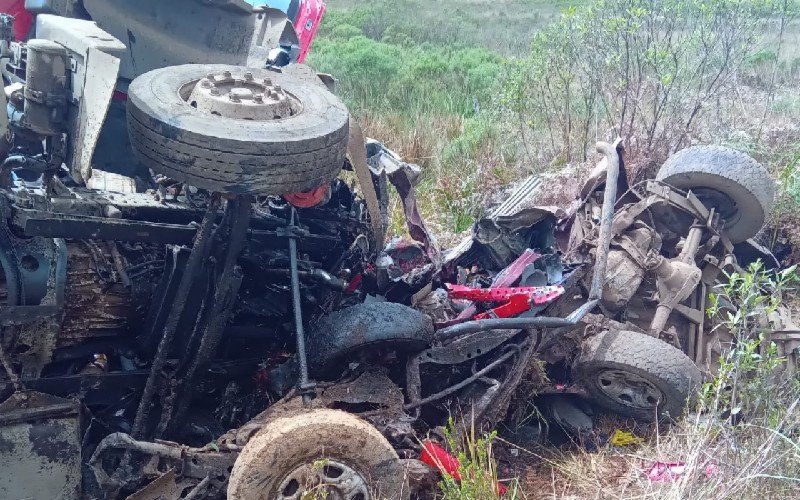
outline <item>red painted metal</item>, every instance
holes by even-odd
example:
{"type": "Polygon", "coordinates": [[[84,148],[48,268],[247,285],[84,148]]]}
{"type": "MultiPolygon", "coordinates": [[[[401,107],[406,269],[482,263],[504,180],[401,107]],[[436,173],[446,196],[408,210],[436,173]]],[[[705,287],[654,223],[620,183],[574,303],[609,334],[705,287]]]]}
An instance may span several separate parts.
{"type": "Polygon", "coordinates": [[[540,305],[548,303],[564,294],[564,288],[560,286],[528,287],[508,287],[479,289],[460,285],[447,284],[450,299],[464,299],[484,303],[490,303],[505,302],[505,303],[488,311],[475,315],[473,319],[503,318],[512,317],[527,311],[534,305],[540,305]]]}
{"type": "Polygon", "coordinates": [[[14,21],[13,34],[15,39],[19,41],[26,41],[33,25],[34,19],[34,15],[25,9],[25,0],[0,0],[0,12],[9,14],[14,17],[14,21]]]}
{"type": "Polygon", "coordinates": [[[324,1],[320,0],[304,0],[301,4],[296,18],[294,21],[295,27],[300,43],[301,49],[298,58],[298,62],[302,63],[305,59],[318,30],[320,24],[326,9],[326,5],[324,1]]]}
{"type": "MultiPolygon", "coordinates": [[[[496,275],[493,281],[492,287],[507,287],[512,286],[518,282],[525,268],[540,258],[540,254],[530,249],[528,249],[519,256],[513,263],[496,275]]],[[[464,322],[472,318],[477,311],[476,306],[472,305],[464,309],[454,320],[435,325],[438,328],[464,322]]]]}
{"type": "Polygon", "coordinates": [[[461,285],[447,284],[450,298],[455,299],[464,299],[476,302],[502,302],[510,300],[515,296],[521,295],[528,297],[533,304],[539,305],[547,303],[558,297],[564,293],[564,289],[561,285],[537,287],[503,287],[481,288],[474,288],[461,285]]]}

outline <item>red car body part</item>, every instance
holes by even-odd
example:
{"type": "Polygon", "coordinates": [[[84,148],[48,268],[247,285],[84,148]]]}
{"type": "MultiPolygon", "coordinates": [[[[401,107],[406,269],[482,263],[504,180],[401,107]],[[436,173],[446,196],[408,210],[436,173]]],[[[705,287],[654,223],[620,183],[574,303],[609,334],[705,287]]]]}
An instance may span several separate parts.
{"type": "Polygon", "coordinates": [[[326,184],[307,192],[285,194],[283,196],[286,201],[293,206],[299,208],[310,208],[318,205],[328,200],[330,184],[326,184]]]}
{"type": "MultiPolygon", "coordinates": [[[[459,460],[439,445],[431,441],[424,441],[422,444],[422,450],[420,460],[427,465],[437,470],[442,474],[450,476],[455,480],[461,482],[461,476],[459,471],[460,465],[459,460]]],[[[498,483],[497,488],[498,493],[502,496],[506,493],[507,489],[505,485],[498,483]]]]}
{"type": "Polygon", "coordinates": [[[295,27],[300,44],[300,52],[297,59],[297,63],[303,63],[307,55],[313,41],[316,35],[326,9],[326,5],[324,1],[320,0],[303,0],[300,5],[297,16],[294,21],[295,27]]]}
{"type": "Polygon", "coordinates": [[[563,286],[557,285],[553,286],[531,287],[504,287],[476,288],[454,284],[447,284],[450,298],[455,299],[469,300],[475,302],[503,302],[511,300],[512,297],[518,295],[524,295],[528,296],[533,304],[538,305],[547,303],[562,295],[565,292],[563,286]]]}
{"type": "MultiPolygon", "coordinates": [[[[508,287],[518,282],[525,268],[539,259],[541,255],[530,249],[524,252],[511,264],[495,276],[491,287],[508,287]]],[[[439,324],[437,324],[437,328],[451,325],[466,321],[473,317],[477,309],[473,304],[465,309],[453,320],[439,324]]]]}
{"type": "Polygon", "coordinates": [[[564,289],[561,285],[537,287],[510,287],[474,288],[461,285],[447,284],[450,299],[459,299],[482,303],[494,303],[503,302],[503,304],[488,311],[475,315],[472,319],[505,318],[512,317],[527,311],[534,305],[542,305],[550,302],[563,295],[564,289]]]}
{"type": "Polygon", "coordinates": [[[14,17],[13,35],[16,40],[21,41],[26,41],[33,25],[34,21],[34,15],[25,9],[25,0],[0,0],[0,13],[5,13],[14,17]]]}

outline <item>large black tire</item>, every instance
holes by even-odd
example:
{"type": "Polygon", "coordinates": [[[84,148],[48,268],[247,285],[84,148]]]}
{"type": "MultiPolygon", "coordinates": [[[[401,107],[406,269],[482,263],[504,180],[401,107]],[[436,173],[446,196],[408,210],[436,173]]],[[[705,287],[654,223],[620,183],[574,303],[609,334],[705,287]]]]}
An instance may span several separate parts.
{"type": "Polygon", "coordinates": [[[581,351],[573,366],[573,375],[597,405],[622,416],[647,421],[675,419],[682,414],[688,400],[693,398],[702,379],[699,369],[682,351],[656,338],[634,331],[607,331],[584,340],[581,351]]]}
{"type": "Polygon", "coordinates": [[[180,93],[210,73],[242,72],[244,68],[226,65],[183,65],[162,68],[141,75],[132,82],[128,91],[128,124],[132,145],[143,163],[153,171],[200,188],[235,194],[281,194],[308,191],[330,181],[338,175],[342,167],[348,140],[349,114],[344,104],[321,85],[265,69],[246,69],[258,80],[269,78],[298,100],[303,108],[289,118],[257,121],[218,116],[193,108],[180,93]]]}
{"type": "MultiPolygon", "coordinates": [[[[299,484],[305,481],[294,481],[293,476],[302,477],[302,469],[307,467],[327,477],[326,468],[344,470],[349,477],[340,478],[368,482],[369,490],[368,494],[345,497],[366,500],[404,500],[409,498],[409,488],[403,464],[389,442],[371,425],[355,416],[338,410],[319,409],[270,420],[263,429],[249,440],[236,461],[230,476],[227,494],[228,500],[253,500],[293,498],[307,498],[301,494],[315,484],[299,484]]],[[[332,483],[336,482],[337,477],[332,477],[332,483]]],[[[322,491],[316,490],[322,499],[322,491]]]]}
{"type": "Polygon", "coordinates": [[[322,318],[307,334],[307,352],[309,368],[314,375],[323,376],[339,365],[341,360],[360,351],[375,349],[390,349],[407,352],[425,349],[433,339],[434,330],[431,318],[421,312],[401,304],[386,302],[377,303],[361,304],[340,310],[322,318]]]}
{"type": "Polygon", "coordinates": [[[725,220],[725,229],[732,242],[736,243],[744,241],[756,235],[762,227],[773,208],[775,196],[775,183],[765,168],[745,153],[728,148],[717,146],[695,146],[677,152],[668,159],[657,173],[656,179],[683,190],[692,190],[708,208],[715,208],[725,220]]]}

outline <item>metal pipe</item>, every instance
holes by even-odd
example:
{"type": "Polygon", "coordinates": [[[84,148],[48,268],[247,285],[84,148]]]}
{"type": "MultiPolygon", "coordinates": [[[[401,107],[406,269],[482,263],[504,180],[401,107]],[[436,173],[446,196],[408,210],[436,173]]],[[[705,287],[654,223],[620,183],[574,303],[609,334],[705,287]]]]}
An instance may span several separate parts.
{"type": "Polygon", "coordinates": [[[613,144],[598,142],[596,146],[597,151],[605,155],[607,162],[606,184],[604,190],[604,197],[601,216],[601,223],[596,251],[594,273],[589,296],[589,300],[600,299],[602,295],[602,289],[606,273],[608,256],[612,234],[612,226],[615,210],[615,205],[617,198],[617,191],[620,168],[620,160],[618,149],[621,143],[621,139],[617,139],[613,144]]]}
{"type": "Polygon", "coordinates": [[[451,326],[438,331],[436,335],[437,340],[444,341],[464,335],[483,331],[513,329],[521,330],[530,328],[574,326],[598,303],[599,299],[593,299],[584,304],[565,318],[549,317],[525,317],[486,319],[466,322],[451,326]]]}
{"type": "Polygon", "coordinates": [[[311,400],[308,391],[315,386],[309,382],[309,376],[305,340],[301,304],[299,275],[298,270],[297,243],[293,230],[295,225],[296,211],[292,206],[290,215],[289,234],[290,272],[292,292],[292,299],[296,337],[297,355],[300,379],[299,384],[299,388],[302,394],[304,404],[308,404],[311,400]]]}

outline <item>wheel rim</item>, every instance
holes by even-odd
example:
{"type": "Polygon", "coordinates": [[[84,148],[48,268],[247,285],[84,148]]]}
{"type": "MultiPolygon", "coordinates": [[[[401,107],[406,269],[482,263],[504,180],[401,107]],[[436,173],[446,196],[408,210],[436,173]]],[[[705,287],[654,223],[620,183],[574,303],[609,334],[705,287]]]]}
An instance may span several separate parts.
{"type": "Polygon", "coordinates": [[[186,103],[202,112],[212,115],[228,118],[258,121],[282,120],[299,114],[303,109],[299,100],[276,83],[271,78],[255,79],[252,72],[242,70],[239,74],[227,71],[218,74],[210,73],[203,78],[185,84],[180,90],[180,96],[186,103]]]}
{"type": "Polygon", "coordinates": [[[276,500],[300,500],[317,491],[319,495],[310,498],[325,498],[329,500],[370,500],[368,485],[362,475],[352,468],[340,462],[327,460],[303,465],[290,472],[281,482],[276,500]]]}
{"type": "Polygon", "coordinates": [[[596,380],[598,389],[607,397],[619,404],[639,409],[655,409],[663,399],[663,393],[648,380],[634,373],[618,370],[609,369],[597,373],[596,380]]]}
{"type": "Polygon", "coordinates": [[[714,208],[716,211],[725,222],[725,226],[729,227],[738,221],[741,215],[739,210],[734,200],[726,194],[711,188],[693,188],[692,191],[703,204],[708,208],[714,208]]]}

